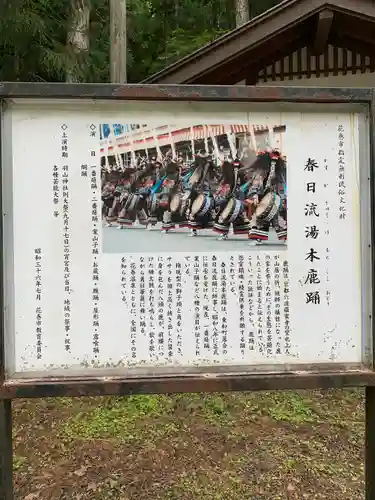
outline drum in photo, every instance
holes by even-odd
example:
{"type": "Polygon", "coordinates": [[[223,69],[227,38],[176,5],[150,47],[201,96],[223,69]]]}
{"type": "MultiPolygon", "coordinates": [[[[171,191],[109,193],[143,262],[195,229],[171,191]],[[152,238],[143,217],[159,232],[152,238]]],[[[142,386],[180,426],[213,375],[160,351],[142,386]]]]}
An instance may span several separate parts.
{"type": "Polygon", "coordinates": [[[275,216],[281,208],[281,203],[282,201],[280,196],[277,193],[271,192],[265,195],[259,203],[255,211],[255,215],[257,219],[261,221],[268,222],[272,221],[275,216]]]}
{"type": "Polygon", "coordinates": [[[132,211],[137,210],[141,197],[139,194],[136,194],[132,193],[134,194],[130,194],[127,200],[126,205],[126,210],[131,212],[132,211]]]}
{"type": "Polygon", "coordinates": [[[180,211],[180,214],[183,215],[185,214],[191,200],[192,193],[190,192],[192,191],[188,191],[182,194],[182,195],[180,211]]]}
{"type": "Polygon", "coordinates": [[[173,213],[178,212],[180,209],[182,202],[182,197],[181,193],[177,193],[173,195],[170,202],[170,211],[173,213]]]}
{"type": "Polygon", "coordinates": [[[194,171],[192,175],[190,176],[189,181],[188,181],[191,186],[195,186],[200,180],[202,176],[202,170],[200,166],[198,166],[194,171]]]}
{"type": "Polygon", "coordinates": [[[126,204],[129,197],[129,192],[125,191],[120,195],[119,202],[120,210],[125,207],[126,204]]]}
{"type": "Polygon", "coordinates": [[[238,217],[238,216],[242,214],[244,210],[244,206],[243,202],[235,198],[231,198],[226,205],[219,217],[218,222],[221,224],[230,224],[234,222],[238,217]]]}
{"type": "Polygon", "coordinates": [[[177,213],[177,211],[181,215],[185,212],[187,203],[188,203],[190,196],[190,192],[187,192],[183,193],[176,193],[172,198],[170,204],[170,209],[172,213],[177,213]]]}
{"type": "Polygon", "coordinates": [[[121,210],[118,215],[117,222],[121,227],[126,226],[130,226],[134,223],[136,216],[137,205],[139,200],[139,196],[132,193],[129,193],[127,197],[122,204],[121,210]]]}
{"type": "Polygon", "coordinates": [[[160,201],[156,195],[149,196],[147,203],[148,209],[150,214],[154,214],[160,207],[160,201]]]}
{"type": "Polygon", "coordinates": [[[213,198],[204,194],[199,194],[194,201],[192,205],[191,212],[191,216],[195,218],[198,217],[203,217],[209,214],[209,213],[213,208],[214,206],[214,202],[213,198]]]}

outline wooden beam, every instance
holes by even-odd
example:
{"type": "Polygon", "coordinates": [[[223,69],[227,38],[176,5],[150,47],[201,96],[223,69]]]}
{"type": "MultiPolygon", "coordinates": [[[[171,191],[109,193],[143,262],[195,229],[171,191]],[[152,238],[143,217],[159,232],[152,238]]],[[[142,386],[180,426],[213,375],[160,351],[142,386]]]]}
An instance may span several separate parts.
{"type": "Polygon", "coordinates": [[[375,38],[373,44],[367,43],[353,37],[345,36],[340,34],[335,34],[330,37],[330,41],[332,45],[352,51],[357,52],[357,53],[371,57],[375,52],[375,38]]]}
{"type": "Polygon", "coordinates": [[[353,16],[345,15],[341,13],[335,13],[335,18],[334,27],[333,31],[340,36],[346,36],[357,39],[364,43],[374,44],[375,38],[375,21],[364,20],[360,18],[353,16]]]}
{"type": "Polygon", "coordinates": [[[257,66],[253,66],[249,71],[245,79],[245,85],[256,85],[258,81],[259,68],[257,66]]]}
{"type": "Polygon", "coordinates": [[[240,55],[235,59],[229,60],[226,65],[213,71],[208,72],[201,78],[185,82],[189,84],[232,84],[245,79],[248,74],[249,67],[255,65],[262,69],[265,61],[271,64],[282,55],[286,56],[301,46],[306,46],[306,40],[309,36],[311,32],[307,30],[305,25],[302,24],[293,31],[288,30],[275,36],[271,39],[247,52],[240,55]]]}
{"type": "Polygon", "coordinates": [[[318,17],[317,26],[313,50],[315,55],[319,56],[323,53],[327,45],[333,21],[334,17],[334,13],[328,9],[326,9],[318,13],[318,17]]]}
{"type": "Polygon", "coordinates": [[[353,37],[353,35],[357,35],[354,37],[356,38],[361,42],[362,42],[366,44],[373,44],[375,39],[375,33],[373,34],[368,32],[367,29],[362,29],[360,25],[358,26],[354,24],[353,24],[351,28],[347,27],[342,27],[340,26],[337,30],[340,36],[353,37]]]}
{"type": "Polygon", "coordinates": [[[294,41],[285,45],[281,45],[282,49],[281,49],[266,57],[259,60],[259,63],[262,68],[265,67],[270,66],[273,62],[277,62],[282,60],[287,56],[291,55],[299,49],[309,46],[311,42],[307,33],[306,35],[301,37],[294,41]]]}
{"type": "Polygon", "coordinates": [[[234,84],[239,81],[252,75],[258,70],[255,76],[258,78],[259,71],[264,68],[283,59],[287,56],[295,52],[298,48],[307,46],[309,42],[308,33],[294,40],[289,41],[289,43],[279,43],[278,47],[282,47],[282,50],[274,50],[264,57],[250,55],[246,57],[246,62],[236,65],[233,70],[224,71],[219,79],[215,80],[215,83],[220,84],[234,84]]]}

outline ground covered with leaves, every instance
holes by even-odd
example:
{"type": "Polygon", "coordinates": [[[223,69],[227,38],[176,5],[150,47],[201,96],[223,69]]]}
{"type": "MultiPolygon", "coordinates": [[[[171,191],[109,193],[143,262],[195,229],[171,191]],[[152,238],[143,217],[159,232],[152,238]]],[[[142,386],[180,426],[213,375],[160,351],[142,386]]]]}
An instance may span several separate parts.
{"type": "Polygon", "coordinates": [[[15,498],[29,500],[47,499],[62,500],[298,500],[309,499],[360,500],[364,498],[363,469],[364,434],[363,395],[360,390],[322,392],[294,392],[161,396],[133,396],[125,398],[95,398],[16,401],[14,405],[14,440],[15,498]]]}

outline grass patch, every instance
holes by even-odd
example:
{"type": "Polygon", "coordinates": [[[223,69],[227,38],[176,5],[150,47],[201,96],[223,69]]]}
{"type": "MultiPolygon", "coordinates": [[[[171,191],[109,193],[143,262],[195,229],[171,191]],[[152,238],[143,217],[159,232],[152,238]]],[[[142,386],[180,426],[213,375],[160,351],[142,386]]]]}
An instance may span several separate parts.
{"type": "Polygon", "coordinates": [[[18,471],[23,468],[27,461],[27,458],[25,457],[13,454],[13,469],[14,471],[18,471]]]}
{"type": "Polygon", "coordinates": [[[235,416],[235,412],[236,408],[231,404],[231,399],[224,394],[212,394],[201,397],[201,405],[199,414],[203,420],[207,423],[212,425],[223,426],[231,425],[235,416]]]}
{"type": "MultiPolygon", "coordinates": [[[[92,439],[117,439],[131,441],[137,440],[140,436],[146,424],[150,424],[150,419],[155,419],[158,417],[168,415],[171,410],[171,404],[169,398],[161,396],[139,395],[135,396],[106,398],[102,404],[89,408],[84,411],[78,413],[69,419],[64,425],[63,430],[67,436],[75,438],[92,439]]],[[[153,431],[148,426],[148,431],[153,431]]]]}
{"type": "Polygon", "coordinates": [[[171,398],[174,402],[174,408],[178,414],[185,413],[194,414],[197,419],[211,425],[224,426],[231,425],[239,410],[242,410],[244,404],[239,404],[239,401],[235,394],[225,393],[215,393],[211,394],[188,394],[176,395],[171,398]]]}
{"type": "MultiPolygon", "coordinates": [[[[223,397],[221,415],[226,411],[230,420],[239,419],[243,422],[249,423],[257,421],[262,417],[268,417],[278,422],[284,422],[296,425],[308,423],[315,423],[319,421],[319,414],[313,400],[307,396],[303,391],[299,392],[283,392],[242,393],[223,397]],[[232,404],[227,405],[232,397],[232,404]]],[[[206,412],[210,409],[210,405],[206,405],[206,412]]]]}
{"type": "Polygon", "coordinates": [[[297,425],[308,423],[313,423],[318,421],[318,416],[313,408],[312,401],[298,393],[287,393],[289,394],[274,393],[270,400],[270,405],[268,409],[268,413],[270,417],[277,421],[282,421],[297,425]]]}
{"type": "MultiPolygon", "coordinates": [[[[164,418],[164,432],[177,431],[178,428],[187,430],[184,420],[177,421],[175,417],[187,413],[195,416],[196,421],[222,428],[235,427],[239,429],[238,422],[248,423],[255,422],[262,417],[267,417],[277,422],[284,422],[294,425],[313,424],[328,420],[337,426],[355,430],[355,434],[361,435],[361,411],[358,405],[359,394],[355,391],[343,392],[342,400],[348,408],[347,416],[352,417],[343,420],[337,412],[337,396],[331,397],[311,397],[304,391],[273,392],[230,394],[185,394],[172,396],[144,395],[103,398],[98,405],[96,398],[89,398],[85,404],[77,404],[78,411],[63,424],[64,433],[70,437],[89,439],[106,439],[137,440],[146,424],[150,433],[155,436],[164,434],[158,426],[158,419],[164,418]],[[352,405],[353,409],[351,415],[349,410],[352,405]],[[165,417],[170,417],[169,421],[165,421],[165,417]]],[[[71,399],[59,399],[58,405],[68,408],[72,406],[71,399]]]]}

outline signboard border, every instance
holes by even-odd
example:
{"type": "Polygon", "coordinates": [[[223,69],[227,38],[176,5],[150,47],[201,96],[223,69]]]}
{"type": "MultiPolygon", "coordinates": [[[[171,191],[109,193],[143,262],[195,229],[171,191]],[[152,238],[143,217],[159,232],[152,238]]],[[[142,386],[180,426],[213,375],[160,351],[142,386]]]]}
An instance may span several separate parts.
{"type": "MultiPolygon", "coordinates": [[[[170,376],[150,375],[146,377],[93,376],[69,377],[48,377],[7,380],[5,370],[4,295],[4,286],[1,286],[0,303],[2,314],[0,330],[0,399],[43,397],[110,395],[123,395],[147,393],[210,392],[328,388],[351,387],[375,387],[375,372],[373,368],[375,336],[374,322],[371,322],[371,367],[367,367],[351,369],[347,366],[337,366],[334,370],[325,368],[303,367],[289,371],[268,373],[260,372],[233,372],[221,370],[216,373],[202,371],[198,374],[170,376]]],[[[375,93],[373,88],[329,88],[225,86],[154,85],[64,84],[36,83],[0,83],[0,100],[11,99],[41,99],[101,101],[115,100],[154,101],[173,101],[216,102],[301,103],[312,104],[316,103],[359,104],[365,105],[370,114],[370,199],[371,213],[375,213],[374,165],[375,161],[375,93]]],[[[373,292],[375,251],[372,245],[371,252],[371,276],[372,310],[375,305],[375,301],[373,292]]],[[[0,263],[0,278],[4,285],[3,251],[0,263]]],[[[371,217],[371,241],[374,241],[375,227],[374,217],[371,217]]],[[[3,247],[3,221],[1,217],[0,230],[0,242],[3,247]]],[[[2,203],[2,184],[0,179],[1,201],[2,203]]]]}

